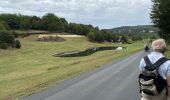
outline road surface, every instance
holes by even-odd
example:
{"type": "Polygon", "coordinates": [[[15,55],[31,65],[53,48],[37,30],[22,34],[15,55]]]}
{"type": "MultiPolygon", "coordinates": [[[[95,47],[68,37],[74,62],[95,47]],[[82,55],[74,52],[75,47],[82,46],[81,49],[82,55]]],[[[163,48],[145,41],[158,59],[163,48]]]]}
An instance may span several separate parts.
{"type": "Polygon", "coordinates": [[[144,52],[139,52],[129,56],[125,57],[125,58],[114,61],[100,68],[90,72],[84,73],[81,75],[72,79],[65,81],[58,85],[51,87],[48,89],[43,91],[36,94],[34,94],[28,97],[22,98],[22,100],[140,100],[139,97],[140,97],[139,92],[137,79],[139,71],[138,66],[141,58],[146,55],[144,52]]]}

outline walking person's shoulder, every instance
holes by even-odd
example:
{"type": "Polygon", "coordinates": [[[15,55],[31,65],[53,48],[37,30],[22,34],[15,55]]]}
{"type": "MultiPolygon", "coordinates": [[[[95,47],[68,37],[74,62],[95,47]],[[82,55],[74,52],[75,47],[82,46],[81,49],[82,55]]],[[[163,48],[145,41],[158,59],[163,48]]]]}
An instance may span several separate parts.
{"type": "Polygon", "coordinates": [[[170,67],[170,59],[165,57],[167,60],[163,65],[168,66],[170,67]]]}
{"type": "Polygon", "coordinates": [[[170,70],[170,59],[168,59],[164,64],[168,67],[169,67],[170,70]]]}

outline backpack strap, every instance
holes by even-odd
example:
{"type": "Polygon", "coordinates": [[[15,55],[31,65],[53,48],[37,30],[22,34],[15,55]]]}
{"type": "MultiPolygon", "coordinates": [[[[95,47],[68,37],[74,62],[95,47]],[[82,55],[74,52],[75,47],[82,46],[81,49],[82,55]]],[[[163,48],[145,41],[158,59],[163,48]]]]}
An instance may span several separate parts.
{"type": "Polygon", "coordinates": [[[169,60],[168,58],[163,57],[161,58],[153,64],[151,62],[148,57],[147,55],[145,58],[144,56],[144,60],[146,64],[145,69],[150,70],[148,71],[153,71],[155,69],[159,69],[160,65],[161,65],[165,62],[169,60]]]}
{"type": "Polygon", "coordinates": [[[153,64],[156,66],[156,70],[157,69],[164,63],[170,59],[164,57],[160,58],[156,63],[153,64]]]}
{"type": "Polygon", "coordinates": [[[156,69],[156,68],[151,62],[148,57],[149,56],[146,56],[143,58],[146,64],[145,69],[150,70],[148,71],[152,71],[156,69]]]}
{"type": "Polygon", "coordinates": [[[146,57],[145,55],[144,60],[146,64],[146,66],[151,66],[152,64],[147,55],[146,57]]]}

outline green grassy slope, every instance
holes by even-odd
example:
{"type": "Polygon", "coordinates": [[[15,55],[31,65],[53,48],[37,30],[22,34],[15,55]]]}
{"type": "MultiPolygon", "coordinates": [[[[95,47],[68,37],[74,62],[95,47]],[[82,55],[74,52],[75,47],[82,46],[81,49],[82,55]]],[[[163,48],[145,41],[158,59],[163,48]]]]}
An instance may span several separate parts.
{"type": "Polygon", "coordinates": [[[59,52],[78,50],[82,50],[86,49],[90,47],[118,45],[118,44],[105,43],[101,44],[97,43],[92,43],[87,41],[87,38],[83,37],[79,38],[67,38],[66,41],[62,42],[39,42],[31,40],[30,37],[22,39],[21,38],[22,48],[17,50],[16,49],[4,51],[0,50],[0,100],[3,99],[12,99],[20,97],[18,96],[28,95],[32,93],[47,87],[48,86],[65,79],[79,74],[86,71],[91,70],[109,62],[113,60],[135,52],[140,50],[144,47],[142,43],[127,44],[128,48],[127,50],[120,51],[120,52],[112,50],[103,51],[95,53],[89,56],[84,57],[66,58],[53,57],[52,54],[59,52]]]}

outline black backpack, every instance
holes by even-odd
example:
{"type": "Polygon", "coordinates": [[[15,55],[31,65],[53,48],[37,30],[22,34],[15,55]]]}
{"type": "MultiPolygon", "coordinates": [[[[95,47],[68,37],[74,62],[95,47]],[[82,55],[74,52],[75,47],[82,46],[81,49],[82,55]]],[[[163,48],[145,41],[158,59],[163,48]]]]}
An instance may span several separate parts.
{"type": "Polygon", "coordinates": [[[160,58],[156,63],[152,64],[149,59],[147,55],[145,58],[144,56],[144,60],[146,64],[147,65],[143,68],[145,68],[145,70],[139,74],[139,80],[140,92],[143,92],[144,94],[151,95],[153,96],[158,94],[162,92],[164,88],[165,89],[167,87],[167,83],[165,79],[162,78],[158,72],[159,67],[165,62],[169,60],[170,59],[168,59],[164,57],[160,58]]]}

